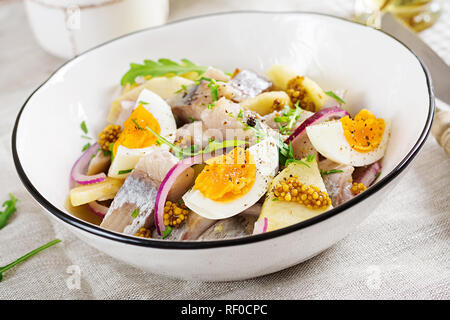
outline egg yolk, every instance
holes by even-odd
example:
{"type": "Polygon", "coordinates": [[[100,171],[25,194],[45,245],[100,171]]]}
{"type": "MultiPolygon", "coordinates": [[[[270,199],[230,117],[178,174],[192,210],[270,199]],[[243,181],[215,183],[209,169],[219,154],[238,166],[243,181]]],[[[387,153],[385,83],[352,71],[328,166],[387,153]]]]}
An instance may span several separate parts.
{"type": "Polygon", "coordinates": [[[224,202],[236,199],[248,193],[255,181],[256,175],[256,166],[253,156],[246,150],[238,147],[228,153],[208,160],[205,167],[195,180],[194,190],[198,190],[207,198],[216,201],[222,201],[224,202]]]}
{"type": "Polygon", "coordinates": [[[348,115],[340,119],[344,131],[344,135],[351,148],[358,152],[365,153],[375,150],[380,144],[384,135],[385,125],[385,121],[382,119],[377,119],[374,114],[364,108],[352,120],[348,115]]]}
{"type": "Polygon", "coordinates": [[[120,145],[130,149],[144,148],[155,144],[157,138],[149,131],[144,128],[148,127],[150,128],[159,135],[161,130],[159,124],[155,118],[150,112],[146,110],[144,106],[141,103],[132,113],[128,119],[124,123],[124,128],[114,145],[113,150],[113,155],[117,155],[117,150],[120,145]]]}

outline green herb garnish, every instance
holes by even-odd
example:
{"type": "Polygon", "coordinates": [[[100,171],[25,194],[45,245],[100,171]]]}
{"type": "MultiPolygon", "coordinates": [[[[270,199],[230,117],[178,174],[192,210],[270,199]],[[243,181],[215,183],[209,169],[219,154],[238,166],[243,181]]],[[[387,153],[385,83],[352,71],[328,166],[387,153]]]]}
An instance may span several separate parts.
{"type": "Polygon", "coordinates": [[[309,168],[311,167],[305,162],[301,160],[290,158],[291,159],[287,159],[285,163],[285,166],[287,166],[291,163],[296,163],[301,164],[309,168]]]}
{"type": "Polygon", "coordinates": [[[22,262],[35,255],[41,251],[54,245],[62,241],[58,239],[56,239],[34,250],[19,258],[13,262],[3,267],[0,267],[0,282],[2,281],[3,275],[4,272],[10,269],[16,265],[22,262]]]}
{"type": "Polygon", "coordinates": [[[243,119],[243,113],[242,109],[241,109],[238,114],[237,117],[237,119],[243,119]]]}
{"type": "Polygon", "coordinates": [[[213,139],[202,152],[203,153],[210,153],[219,149],[224,149],[232,147],[235,147],[247,144],[247,142],[242,140],[226,140],[221,142],[217,142],[213,139]]]}
{"type": "Polygon", "coordinates": [[[338,96],[332,91],[328,91],[324,93],[331,97],[343,104],[346,104],[346,102],[338,96]]]}
{"type": "Polygon", "coordinates": [[[125,85],[127,83],[133,84],[137,76],[145,76],[150,75],[154,77],[167,75],[168,74],[173,74],[178,75],[191,72],[197,72],[199,75],[205,72],[207,68],[202,66],[199,66],[192,62],[187,59],[181,59],[181,63],[177,63],[171,60],[167,59],[159,59],[158,61],[148,60],[144,60],[143,64],[130,63],[130,68],[121,79],[121,85],[125,85]]]}
{"type": "Polygon", "coordinates": [[[88,143],[84,145],[82,149],[82,152],[86,151],[86,150],[92,146],[90,145],[92,144],[88,143]]]}
{"type": "Polygon", "coordinates": [[[166,227],[162,234],[162,238],[164,239],[171,234],[172,230],[173,230],[171,226],[166,226],[166,227]]]}
{"type": "Polygon", "coordinates": [[[113,151],[114,147],[114,143],[110,143],[109,146],[109,150],[111,157],[111,163],[114,159],[114,156],[113,151]]]}
{"type": "Polygon", "coordinates": [[[306,157],[306,162],[312,162],[315,158],[315,154],[311,154],[306,157]]]}
{"type": "Polygon", "coordinates": [[[213,103],[218,100],[219,95],[218,90],[219,89],[219,85],[216,84],[214,80],[211,80],[208,84],[208,88],[210,89],[211,97],[213,103]]]}
{"type": "Polygon", "coordinates": [[[197,121],[194,119],[196,118],[194,118],[191,116],[187,117],[193,122],[197,121]]]}
{"type": "Polygon", "coordinates": [[[274,120],[278,125],[279,130],[281,134],[285,135],[289,135],[292,133],[291,131],[293,127],[296,122],[300,117],[301,113],[303,112],[301,108],[299,107],[297,102],[297,104],[295,104],[295,108],[290,108],[290,107],[286,105],[284,111],[280,117],[275,117],[274,120]],[[281,123],[288,123],[282,127],[281,123]]]}
{"type": "Polygon", "coordinates": [[[243,145],[248,143],[246,141],[238,140],[226,140],[222,142],[216,142],[213,140],[210,141],[207,147],[203,150],[197,152],[198,145],[194,145],[189,147],[182,148],[172,143],[152,130],[151,128],[147,127],[145,128],[152,133],[160,142],[165,144],[169,146],[173,150],[175,154],[179,159],[183,159],[185,157],[191,157],[195,156],[199,154],[209,153],[219,149],[227,148],[233,146],[238,146],[243,145]]]}
{"type": "Polygon", "coordinates": [[[150,103],[143,101],[139,101],[138,104],[146,105],[150,103]]]}
{"type": "Polygon", "coordinates": [[[85,134],[88,134],[88,131],[87,126],[85,122],[86,121],[82,121],[80,125],[80,126],[82,130],[85,134]]]}
{"type": "Polygon", "coordinates": [[[345,172],[342,170],[333,169],[328,171],[322,170],[321,171],[321,175],[327,175],[332,174],[345,172]]]}
{"type": "Polygon", "coordinates": [[[273,198],[272,201],[278,201],[278,198],[273,198]]]}
{"type": "Polygon", "coordinates": [[[85,139],[91,140],[94,138],[85,135],[81,135],[81,137],[85,139]]]}
{"type": "Polygon", "coordinates": [[[122,170],[118,171],[119,176],[120,175],[129,173],[134,169],[128,169],[126,170],[122,170]]]}
{"type": "Polygon", "coordinates": [[[375,182],[379,177],[381,175],[381,171],[377,173],[373,182],[372,183],[372,184],[375,183],[375,182]]]}
{"type": "Polygon", "coordinates": [[[0,229],[1,229],[6,226],[7,223],[9,219],[16,210],[16,204],[18,200],[16,199],[12,193],[9,193],[10,200],[5,201],[2,205],[2,208],[5,208],[4,211],[0,211],[0,229]]]}
{"type": "Polygon", "coordinates": [[[188,90],[187,86],[183,84],[182,84],[180,89],[174,92],[174,94],[176,94],[182,92],[182,91],[187,92],[188,90]]]}
{"type": "Polygon", "coordinates": [[[135,217],[136,219],[139,213],[139,208],[136,208],[133,212],[131,216],[135,219],[135,217]]]}
{"type": "Polygon", "coordinates": [[[134,119],[131,119],[132,121],[136,126],[139,130],[144,130],[144,128],[143,128],[138,124],[136,119],[132,118],[134,119]]]}

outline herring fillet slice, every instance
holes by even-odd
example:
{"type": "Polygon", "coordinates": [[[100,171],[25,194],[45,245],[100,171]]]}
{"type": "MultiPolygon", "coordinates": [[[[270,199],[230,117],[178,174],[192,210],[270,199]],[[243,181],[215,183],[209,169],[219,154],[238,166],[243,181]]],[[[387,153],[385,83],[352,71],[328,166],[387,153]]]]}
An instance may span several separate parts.
{"type": "Polygon", "coordinates": [[[215,223],[202,233],[198,240],[216,240],[238,238],[251,235],[253,231],[253,226],[258,217],[254,216],[246,215],[241,214],[222,220],[215,221],[215,223]]]}
{"type": "Polygon", "coordinates": [[[343,171],[341,172],[326,174],[322,176],[326,189],[332,201],[333,206],[337,206],[355,197],[351,190],[352,184],[352,175],[355,170],[353,166],[339,164],[332,161],[328,159],[325,159],[319,162],[319,169],[324,171],[335,170],[343,171]]]}
{"type": "Polygon", "coordinates": [[[100,226],[106,229],[133,235],[142,227],[148,227],[152,224],[153,216],[153,210],[155,205],[156,195],[160,184],[163,179],[172,166],[176,164],[178,160],[169,151],[160,149],[155,147],[153,152],[141,159],[139,161],[135,168],[126,179],[123,185],[115,197],[100,226]]]}

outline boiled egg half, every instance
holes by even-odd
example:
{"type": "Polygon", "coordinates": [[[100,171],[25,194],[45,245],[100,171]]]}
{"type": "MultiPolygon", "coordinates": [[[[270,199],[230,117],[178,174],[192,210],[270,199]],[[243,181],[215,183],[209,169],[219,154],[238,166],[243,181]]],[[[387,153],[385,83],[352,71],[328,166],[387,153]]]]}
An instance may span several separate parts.
{"type": "MultiPolygon", "coordinates": [[[[144,89],[139,96],[134,109],[129,117],[123,124],[123,130],[118,139],[114,144],[112,152],[113,160],[108,173],[110,177],[125,179],[137,163],[139,159],[152,151],[157,142],[157,137],[145,128],[148,127],[161,136],[171,142],[175,140],[176,125],[175,120],[170,107],[162,98],[150,90],[144,89]]],[[[160,147],[166,147],[165,144],[160,147]]]]}
{"type": "Polygon", "coordinates": [[[270,183],[278,170],[278,151],[275,143],[272,138],[268,138],[246,149],[237,147],[225,154],[210,159],[206,161],[206,165],[196,179],[193,187],[182,198],[186,206],[202,217],[210,219],[224,219],[235,215],[245,210],[253,205],[265,194],[270,183]]]}
{"type": "Polygon", "coordinates": [[[314,148],[323,156],[337,163],[354,166],[358,167],[368,165],[377,161],[384,156],[387,146],[390,134],[390,123],[380,118],[376,118],[374,114],[367,110],[363,109],[352,120],[348,115],[338,120],[326,122],[306,127],[306,132],[314,148]]]}

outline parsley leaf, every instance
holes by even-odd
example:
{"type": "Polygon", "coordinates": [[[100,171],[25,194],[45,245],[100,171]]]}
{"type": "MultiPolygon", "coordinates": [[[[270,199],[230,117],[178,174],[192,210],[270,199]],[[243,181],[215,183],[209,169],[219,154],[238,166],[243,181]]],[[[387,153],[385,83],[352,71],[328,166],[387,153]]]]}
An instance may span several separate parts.
{"type": "Polygon", "coordinates": [[[345,172],[342,170],[333,169],[328,171],[322,170],[321,171],[321,175],[327,175],[332,174],[345,172]]]}
{"type": "Polygon", "coordinates": [[[140,208],[136,208],[133,212],[131,216],[135,219],[135,217],[136,219],[138,215],[140,210],[138,209],[140,208]]]}
{"type": "Polygon", "coordinates": [[[92,144],[88,143],[84,145],[82,149],[82,152],[86,151],[86,150],[92,146],[90,145],[92,144]]]}
{"type": "Polygon", "coordinates": [[[285,135],[289,135],[292,133],[291,130],[300,116],[303,111],[302,110],[298,105],[298,102],[293,109],[288,106],[285,106],[285,110],[280,117],[275,117],[274,120],[278,125],[279,130],[281,134],[285,135]],[[288,123],[282,127],[281,123],[288,123]]]}
{"type": "Polygon", "coordinates": [[[333,98],[339,102],[343,104],[346,104],[346,102],[338,96],[332,91],[328,91],[324,93],[327,94],[329,96],[333,98]]]}
{"type": "Polygon", "coordinates": [[[143,128],[138,124],[137,120],[133,118],[134,119],[131,119],[134,124],[136,125],[137,129],[142,130],[144,130],[144,128],[143,128]]]}
{"type": "Polygon", "coordinates": [[[287,166],[291,163],[296,163],[304,165],[309,168],[311,167],[305,162],[301,160],[290,158],[291,159],[287,159],[285,163],[285,166],[287,166]]]}
{"type": "Polygon", "coordinates": [[[85,122],[86,121],[82,121],[80,125],[80,126],[82,130],[85,134],[88,134],[88,131],[87,126],[85,122]]]}
{"type": "Polygon", "coordinates": [[[4,206],[5,210],[4,211],[0,211],[0,229],[1,229],[6,226],[7,223],[9,219],[16,210],[16,202],[18,201],[14,196],[14,195],[10,193],[9,196],[10,196],[10,200],[5,201],[2,205],[2,209],[4,206]]]}
{"type": "Polygon", "coordinates": [[[178,75],[191,72],[197,72],[199,75],[205,72],[207,68],[202,66],[199,66],[192,62],[187,59],[181,59],[181,63],[178,63],[171,60],[162,58],[157,61],[149,60],[144,60],[143,64],[130,63],[130,68],[121,79],[121,85],[125,85],[127,83],[133,84],[135,82],[135,78],[139,76],[145,76],[150,75],[154,77],[167,75],[168,74],[173,74],[178,75]]]}
{"type": "Polygon", "coordinates": [[[176,94],[184,91],[185,92],[189,91],[188,90],[187,86],[184,84],[182,84],[180,89],[174,92],[174,94],[176,94]]]}
{"type": "Polygon", "coordinates": [[[239,146],[247,143],[246,141],[238,140],[226,140],[222,142],[218,142],[211,140],[208,145],[205,149],[197,152],[198,145],[194,145],[190,147],[182,148],[177,146],[155,132],[151,128],[147,127],[145,128],[152,133],[160,142],[166,144],[173,150],[175,154],[179,159],[183,159],[185,157],[191,157],[200,154],[209,153],[219,149],[227,148],[233,146],[239,146]]]}
{"type": "Polygon", "coordinates": [[[3,275],[4,272],[10,269],[16,265],[22,262],[35,255],[41,251],[54,245],[62,241],[60,239],[56,239],[38,248],[33,250],[30,252],[19,258],[13,262],[3,267],[0,267],[0,282],[2,281],[3,275]]]}
{"type": "Polygon", "coordinates": [[[312,162],[315,158],[315,154],[311,154],[306,157],[306,162],[312,162]]]}
{"type": "Polygon", "coordinates": [[[213,103],[218,100],[219,95],[218,91],[219,87],[220,86],[216,84],[214,80],[212,80],[208,83],[208,87],[210,90],[211,94],[211,98],[213,103]]]}
{"type": "Polygon", "coordinates": [[[114,159],[114,156],[113,151],[114,147],[114,143],[110,143],[109,146],[109,150],[111,157],[111,163],[114,159]]]}
{"type": "Polygon", "coordinates": [[[170,235],[172,231],[173,230],[171,226],[166,226],[166,227],[162,234],[162,238],[164,239],[170,235]]]}

